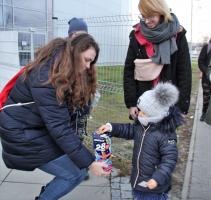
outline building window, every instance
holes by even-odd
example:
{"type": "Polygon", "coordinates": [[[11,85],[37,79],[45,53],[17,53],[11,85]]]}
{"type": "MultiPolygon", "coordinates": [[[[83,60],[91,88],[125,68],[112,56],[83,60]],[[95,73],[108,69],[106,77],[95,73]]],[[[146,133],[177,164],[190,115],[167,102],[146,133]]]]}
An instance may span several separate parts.
{"type": "MultiPolygon", "coordinates": [[[[3,0],[4,6],[5,5],[13,6],[12,5],[12,0],[3,0]]],[[[2,1],[2,0],[1,0],[1,1],[2,1]]]]}
{"type": "Polygon", "coordinates": [[[44,45],[45,43],[45,35],[43,34],[34,34],[33,37],[34,35],[33,39],[34,43],[34,48],[36,52],[37,50],[38,49],[44,45]]]}
{"type": "Polygon", "coordinates": [[[31,27],[39,29],[43,29],[43,31],[45,31],[46,25],[46,17],[45,13],[40,12],[36,11],[24,10],[26,9],[18,8],[14,8],[14,26],[17,27],[31,27]]]}
{"type": "Polygon", "coordinates": [[[18,35],[18,43],[19,55],[20,65],[23,66],[27,64],[31,59],[31,52],[34,53],[34,57],[38,48],[42,47],[45,43],[45,35],[43,34],[33,33],[32,36],[31,33],[25,33],[19,32],[18,35]],[[32,48],[31,41],[31,35],[33,38],[32,39],[33,45],[33,49],[30,48],[32,48]]]}
{"type": "Polygon", "coordinates": [[[41,30],[46,31],[47,19],[46,6],[46,0],[27,1],[25,0],[0,0],[0,26],[4,26],[3,27],[8,29],[9,28],[35,27],[40,29],[41,30]]]}
{"type": "Polygon", "coordinates": [[[29,62],[31,59],[31,53],[29,52],[19,52],[19,54],[20,66],[25,66],[28,62],[29,64],[29,62]]]}
{"type": "Polygon", "coordinates": [[[31,45],[30,33],[25,33],[19,32],[18,35],[18,47],[19,51],[30,51],[31,45]]]}
{"type": "Polygon", "coordinates": [[[33,1],[19,0],[15,0],[13,1],[14,7],[14,23],[15,27],[32,27],[41,29],[45,29],[42,31],[45,31],[47,21],[46,20],[46,1],[40,0],[33,1]]]}
{"type": "Polygon", "coordinates": [[[38,0],[34,1],[24,0],[13,0],[14,7],[17,8],[21,8],[29,10],[33,10],[40,11],[45,13],[46,11],[46,0],[38,0]]]}

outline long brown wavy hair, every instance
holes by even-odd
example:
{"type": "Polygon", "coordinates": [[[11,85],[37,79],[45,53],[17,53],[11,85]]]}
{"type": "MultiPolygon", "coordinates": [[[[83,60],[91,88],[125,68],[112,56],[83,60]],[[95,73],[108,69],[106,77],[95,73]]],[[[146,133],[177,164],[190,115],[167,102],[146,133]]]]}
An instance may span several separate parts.
{"type": "Polygon", "coordinates": [[[98,58],[99,52],[99,47],[93,38],[93,37],[86,33],[84,33],[72,38],[57,38],[51,41],[45,46],[40,49],[36,52],[36,57],[34,61],[28,64],[25,72],[24,77],[26,78],[33,69],[39,67],[41,68],[45,63],[50,62],[49,80],[44,84],[52,84],[56,91],[57,100],[61,103],[67,101],[70,108],[74,110],[79,107],[82,107],[88,104],[88,103],[93,97],[96,90],[97,81],[95,64],[98,58]],[[81,60],[81,53],[87,50],[92,47],[96,50],[96,58],[90,63],[90,68],[85,70],[80,70],[83,68],[81,60]]]}

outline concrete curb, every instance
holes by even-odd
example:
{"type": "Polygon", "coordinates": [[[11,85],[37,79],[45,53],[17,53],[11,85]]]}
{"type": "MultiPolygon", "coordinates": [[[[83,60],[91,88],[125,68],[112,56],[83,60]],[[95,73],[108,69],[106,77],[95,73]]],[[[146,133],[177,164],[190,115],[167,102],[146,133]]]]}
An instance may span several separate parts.
{"type": "Polygon", "coordinates": [[[192,172],[192,166],[194,151],[195,141],[196,135],[198,124],[198,120],[199,113],[198,115],[199,109],[199,99],[201,95],[201,84],[199,84],[198,89],[197,101],[195,110],[194,121],[193,128],[192,132],[190,145],[189,150],[188,159],[187,161],[185,175],[183,185],[181,197],[181,200],[187,200],[188,198],[189,188],[190,180],[192,172]]]}

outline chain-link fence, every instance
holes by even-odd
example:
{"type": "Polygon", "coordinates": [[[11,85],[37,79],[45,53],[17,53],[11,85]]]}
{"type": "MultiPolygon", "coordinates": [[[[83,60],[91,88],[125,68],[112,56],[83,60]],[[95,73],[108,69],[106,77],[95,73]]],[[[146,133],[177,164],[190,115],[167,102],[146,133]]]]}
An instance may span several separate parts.
{"type": "MultiPolygon", "coordinates": [[[[84,18],[88,25],[88,31],[95,39],[99,43],[100,49],[100,56],[97,64],[98,76],[98,90],[100,94],[100,99],[96,106],[92,111],[88,121],[88,131],[89,135],[84,141],[91,147],[92,142],[91,133],[99,126],[107,122],[129,122],[128,115],[128,110],[124,104],[123,89],[123,68],[129,42],[129,34],[132,29],[132,26],[139,22],[139,19],[137,15],[119,15],[117,16],[109,16],[84,18]]],[[[20,67],[24,65],[34,58],[36,49],[44,45],[49,39],[49,31],[52,32],[52,30],[44,28],[29,28],[9,29],[5,30],[1,29],[0,34],[0,58],[1,56],[0,65],[0,87],[1,89],[8,79],[20,69],[20,67]]],[[[131,157],[133,144],[132,142],[121,139],[117,139],[113,138],[113,152],[118,164],[121,164],[117,167],[123,168],[123,163],[129,163],[131,157]]],[[[68,33],[68,23],[69,19],[63,20],[53,19],[53,33],[54,37],[67,37],[68,33]]]]}
{"type": "MultiPolygon", "coordinates": [[[[91,113],[88,122],[88,130],[89,134],[102,124],[108,122],[128,122],[128,111],[125,106],[123,96],[123,68],[129,42],[129,34],[132,29],[132,26],[139,21],[138,16],[132,15],[123,15],[119,16],[112,16],[84,18],[88,25],[88,31],[95,39],[99,43],[100,49],[100,56],[97,64],[98,76],[98,90],[100,94],[100,99],[96,106],[91,113]]],[[[47,42],[47,33],[44,28],[40,30],[31,28],[25,29],[18,28],[14,30],[0,31],[0,54],[1,58],[0,65],[5,67],[1,67],[0,72],[1,83],[0,87],[2,88],[5,82],[17,71],[24,65],[34,58],[34,54],[36,50],[47,42]],[[8,74],[7,78],[4,74],[8,74]]],[[[129,159],[132,152],[132,143],[125,140],[113,139],[113,154],[119,158],[129,159]]],[[[67,37],[68,27],[68,20],[54,20],[54,36],[63,37],[67,37]]],[[[91,137],[87,137],[86,141],[90,146],[91,142],[91,137]]]]}
{"type": "MultiPolygon", "coordinates": [[[[123,73],[124,63],[128,47],[129,41],[129,34],[132,29],[132,26],[139,21],[138,16],[126,15],[128,16],[110,16],[94,18],[88,18],[84,19],[88,25],[88,30],[90,34],[94,37],[99,44],[100,48],[100,54],[97,66],[98,66],[98,89],[101,96],[96,108],[91,112],[91,114],[88,125],[88,132],[90,133],[95,130],[99,126],[108,122],[129,122],[128,115],[128,110],[124,104],[123,89],[123,73]]],[[[113,145],[112,146],[114,156],[117,158],[114,158],[116,166],[127,171],[131,156],[133,144],[132,141],[127,141],[127,140],[112,138],[113,145]]],[[[58,22],[58,30],[64,29],[68,30],[67,21],[58,22]]],[[[86,141],[90,143],[91,137],[88,137],[86,141]]]]}

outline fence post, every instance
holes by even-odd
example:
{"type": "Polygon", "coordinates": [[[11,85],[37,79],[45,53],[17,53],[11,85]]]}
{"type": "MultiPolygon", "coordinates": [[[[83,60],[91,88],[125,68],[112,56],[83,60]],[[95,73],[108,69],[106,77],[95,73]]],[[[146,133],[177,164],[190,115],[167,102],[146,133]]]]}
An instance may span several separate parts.
{"type": "Polygon", "coordinates": [[[53,32],[53,38],[59,37],[58,36],[58,17],[52,17],[53,23],[53,30],[52,28],[53,32]]]}
{"type": "Polygon", "coordinates": [[[34,59],[34,41],[33,37],[35,30],[36,29],[31,28],[29,29],[30,33],[31,46],[30,50],[31,56],[31,61],[35,60],[34,59]]]}

